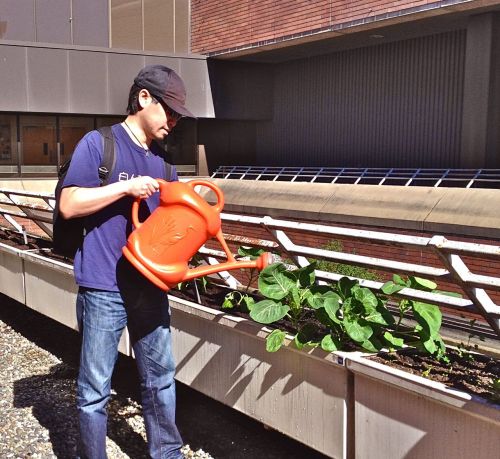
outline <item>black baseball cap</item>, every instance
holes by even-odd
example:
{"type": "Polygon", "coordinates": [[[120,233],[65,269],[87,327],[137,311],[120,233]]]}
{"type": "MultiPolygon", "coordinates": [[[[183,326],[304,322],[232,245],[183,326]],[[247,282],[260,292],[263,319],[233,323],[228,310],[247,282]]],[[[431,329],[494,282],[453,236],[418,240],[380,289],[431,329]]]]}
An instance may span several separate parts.
{"type": "Polygon", "coordinates": [[[183,82],[179,75],[173,70],[163,65],[148,65],[141,70],[134,80],[135,85],[142,89],[148,90],[151,95],[161,101],[171,109],[180,115],[195,118],[195,117],[185,106],[186,94],[186,90],[183,82]]]}

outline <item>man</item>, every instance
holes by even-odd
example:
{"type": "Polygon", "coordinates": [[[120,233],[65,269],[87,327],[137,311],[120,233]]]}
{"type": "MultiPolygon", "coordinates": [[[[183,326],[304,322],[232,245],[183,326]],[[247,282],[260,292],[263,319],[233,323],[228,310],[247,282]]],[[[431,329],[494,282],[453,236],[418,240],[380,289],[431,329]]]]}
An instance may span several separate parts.
{"type": "MultiPolygon", "coordinates": [[[[98,171],[103,155],[103,139],[96,130],[86,134],[77,146],[63,184],[60,201],[60,211],[63,218],[85,217],[86,234],[82,247],[77,253],[74,261],[75,279],[79,287],[77,302],[77,315],[82,338],[82,345],[77,390],[77,403],[80,426],[79,456],[94,459],[107,458],[105,449],[107,416],[106,407],[110,394],[110,381],[118,353],[117,346],[124,327],[128,327],[140,377],[143,412],[147,435],[149,452],[152,458],[181,458],[182,441],[175,423],[175,403],[174,364],[171,351],[170,318],[167,296],[132,267],[121,254],[131,229],[131,206],[136,197],[145,198],[141,203],[140,216],[142,221],[159,203],[157,178],[167,179],[164,161],[159,155],[161,149],[153,140],[164,140],[182,116],[193,116],[185,107],[185,88],[181,78],[172,70],[159,64],[143,68],[135,79],[129,94],[128,115],[123,123],[112,126],[115,141],[116,163],[108,185],[100,186],[98,171]]],[[[178,179],[174,169],[173,179],[178,179]]]]}

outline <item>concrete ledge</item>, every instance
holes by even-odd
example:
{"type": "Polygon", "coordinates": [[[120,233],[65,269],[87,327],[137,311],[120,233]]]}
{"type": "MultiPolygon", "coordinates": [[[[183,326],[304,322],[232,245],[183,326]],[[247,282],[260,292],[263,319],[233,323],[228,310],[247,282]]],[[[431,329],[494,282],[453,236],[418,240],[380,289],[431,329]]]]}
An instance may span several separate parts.
{"type": "MultiPolygon", "coordinates": [[[[496,209],[500,201],[500,190],[420,187],[380,186],[374,185],[324,184],[289,182],[243,181],[237,180],[214,179],[213,181],[223,190],[225,198],[225,212],[247,213],[259,216],[268,215],[277,218],[297,218],[332,224],[351,224],[384,227],[388,228],[500,239],[500,215],[496,209]]],[[[214,195],[207,189],[202,189],[201,194],[211,202],[215,201],[214,195]]]]}
{"type": "MultiPolygon", "coordinates": [[[[500,215],[497,210],[500,200],[500,190],[363,185],[257,181],[214,179],[203,177],[203,179],[213,181],[223,190],[225,198],[225,211],[263,216],[268,215],[275,218],[303,219],[328,224],[362,225],[434,233],[500,239],[500,215]]],[[[56,181],[52,179],[6,179],[0,181],[0,188],[53,193],[56,181]]],[[[215,202],[215,195],[207,188],[200,188],[200,194],[211,203],[215,202]]],[[[200,177],[182,177],[183,181],[196,178],[200,177]]]]}

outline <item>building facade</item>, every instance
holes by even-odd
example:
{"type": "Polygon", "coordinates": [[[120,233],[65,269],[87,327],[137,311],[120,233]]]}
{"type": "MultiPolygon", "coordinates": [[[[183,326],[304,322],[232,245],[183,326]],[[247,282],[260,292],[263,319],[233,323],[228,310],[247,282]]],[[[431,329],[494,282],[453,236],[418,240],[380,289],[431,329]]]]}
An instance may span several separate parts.
{"type": "Polygon", "coordinates": [[[217,162],[229,157],[234,164],[293,166],[469,168],[500,168],[499,109],[499,1],[429,1],[317,0],[277,1],[191,0],[191,50],[211,56],[215,112],[225,136],[215,138],[212,125],[209,135],[214,147],[207,147],[209,158],[218,155],[217,162]]]}
{"type": "Polygon", "coordinates": [[[182,121],[169,138],[167,148],[176,164],[196,163],[196,145],[204,144],[210,170],[220,165],[248,165],[500,169],[500,61],[500,0],[391,1],[383,0],[297,0],[293,1],[199,0],[0,0],[0,176],[54,175],[59,165],[70,155],[78,139],[91,128],[123,119],[129,85],[139,68],[148,63],[163,63],[179,71],[188,86],[188,105],[199,119],[182,121]]]}
{"type": "MultiPolygon", "coordinates": [[[[189,0],[141,0],[135,1],[113,0],[0,0],[0,177],[55,176],[58,168],[71,154],[78,140],[92,128],[121,121],[125,114],[129,89],[136,74],[146,64],[164,64],[176,70],[184,79],[188,92],[187,106],[199,117],[213,117],[206,57],[189,53],[189,0]]],[[[196,149],[196,121],[183,119],[168,142],[167,149],[177,164],[194,164],[196,149]]]]}

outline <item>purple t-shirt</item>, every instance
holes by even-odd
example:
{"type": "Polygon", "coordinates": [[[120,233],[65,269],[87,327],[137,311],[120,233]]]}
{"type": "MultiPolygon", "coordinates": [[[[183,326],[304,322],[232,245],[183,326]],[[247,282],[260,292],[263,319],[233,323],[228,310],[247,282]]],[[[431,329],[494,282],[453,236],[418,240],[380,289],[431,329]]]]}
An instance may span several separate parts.
{"type": "MultiPolygon", "coordinates": [[[[117,281],[117,265],[123,261],[122,250],[133,227],[131,220],[131,208],[134,198],[127,196],[95,213],[85,217],[86,234],[82,249],[77,251],[74,261],[75,280],[79,286],[111,291],[120,291],[117,281]]],[[[117,124],[112,127],[115,140],[116,165],[108,183],[127,180],[139,176],[149,176],[166,180],[164,160],[158,154],[161,150],[154,142],[151,147],[152,151],[147,152],[133,142],[121,124],[117,124]]],[[[102,161],[103,153],[103,137],[96,131],[91,131],[82,138],[75,150],[63,186],[99,187],[98,169],[102,161]]],[[[148,199],[141,202],[138,218],[142,221],[159,205],[159,193],[155,193],[148,199]]],[[[172,180],[177,180],[177,175],[174,168],[172,180]]]]}

